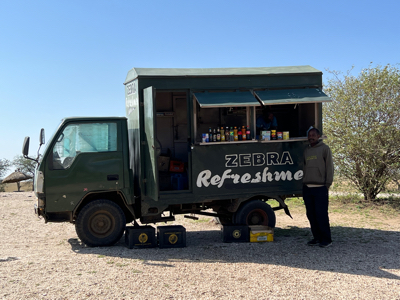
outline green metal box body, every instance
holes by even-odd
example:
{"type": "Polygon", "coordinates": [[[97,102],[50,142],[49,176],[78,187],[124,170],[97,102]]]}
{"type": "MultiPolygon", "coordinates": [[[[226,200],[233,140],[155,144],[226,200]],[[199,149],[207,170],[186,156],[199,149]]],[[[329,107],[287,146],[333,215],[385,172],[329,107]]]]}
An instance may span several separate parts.
{"type": "Polygon", "coordinates": [[[125,83],[126,114],[128,121],[128,133],[130,157],[129,166],[133,174],[134,195],[140,195],[140,216],[150,216],[159,214],[164,211],[184,212],[184,208],[196,203],[205,208],[213,207],[215,201],[227,200],[240,202],[256,197],[267,199],[285,198],[291,195],[299,195],[302,191],[302,158],[304,149],[307,145],[306,132],[309,126],[322,127],[322,102],[330,100],[321,91],[323,73],[307,65],[298,67],[255,68],[199,69],[149,69],[135,68],[129,71],[125,83]],[[255,140],[239,143],[204,144],[201,140],[201,126],[200,115],[207,116],[208,112],[219,110],[220,119],[228,116],[230,107],[241,107],[252,130],[252,138],[255,138],[254,130],[257,111],[262,105],[266,106],[279,107],[280,118],[296,133],[296,140],[273,142],[262,142],[255,140]],[[185,164],[186,188],[177,190],[169,188],[167,175],[158,171],[158,160],[163,151],[172,149],[176,152],[179,147],[184,149],[180,153],[185,164]],[[184,135],[177,137],[181,128],[185,128],[184,135]],[[213,95],[221,96],[222,100],[214,101],[213,95]],[[170,134],[172,141],[165,140],[170,134]],[[248,98],[253,96],[255,104],[248,98]],[[179,118],[186,121],[174,122],[179,118]],[[294,124],[289,123],[291,119],[295,120],[294,124]],[[163,187],[160,191],[160,179],[163,187]],[[172,135],[168,128],[173,128],[172,135]],[[178,110],[184,105],[184,110],[178,110]]]}

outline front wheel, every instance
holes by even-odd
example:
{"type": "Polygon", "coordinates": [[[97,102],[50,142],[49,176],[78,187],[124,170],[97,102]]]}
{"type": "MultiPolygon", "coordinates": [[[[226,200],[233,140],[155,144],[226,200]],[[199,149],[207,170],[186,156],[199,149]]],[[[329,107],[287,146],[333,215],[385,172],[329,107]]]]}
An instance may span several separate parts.
{"type": "Polygon", "coordinates": [[[122,236],[124,232],[126,224],[125,216],[121,208],[113,202],[108,200],[95,200],[84,207],[78,215],[75,226],[76,232],[81,241],[90,247],[103,246],[109,246],[115,244],[122,236]]]}
{"type": "Polygon", "coordinates": [[[239,209],[235,214],[234,221],[236,224],[247,225],[261,225],[268,226],[274,228],[276,223],[276,219],[275,214],[271,207],[263,201],[259,200],[253,200],[246,203],[242,206],[239,209]]]}

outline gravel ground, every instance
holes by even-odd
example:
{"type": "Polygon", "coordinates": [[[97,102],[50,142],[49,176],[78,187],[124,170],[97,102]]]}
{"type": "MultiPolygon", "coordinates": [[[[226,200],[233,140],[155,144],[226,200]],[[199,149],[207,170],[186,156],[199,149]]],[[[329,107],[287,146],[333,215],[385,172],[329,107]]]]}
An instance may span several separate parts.
{"type": "Polygon", "coordinates": [[[262,243],[222,243],[220,228],[210,218],[202,217],[197,222],[179,217],[175,223],[185,225],[187,232],[187,247],[175,249],[127,249],[122,238],[114,247],[88,248],[81,244],[76,235],[74,225],[67,223],[46,223],[34,215],[33,208],[35,197],[32,192],[10,193],[0,193],[1,221],[0,270],[0,298],[7,299],[225,299],[400,299],[400,216],[388,217],[379,214],[375,216],[330,213],[334,243],[330,248],[309,247],[304,244],[311,238],[308,223],[302,209],[292,212],[294,220],[277,211],[277,225],[274,242],[262,243]]]}

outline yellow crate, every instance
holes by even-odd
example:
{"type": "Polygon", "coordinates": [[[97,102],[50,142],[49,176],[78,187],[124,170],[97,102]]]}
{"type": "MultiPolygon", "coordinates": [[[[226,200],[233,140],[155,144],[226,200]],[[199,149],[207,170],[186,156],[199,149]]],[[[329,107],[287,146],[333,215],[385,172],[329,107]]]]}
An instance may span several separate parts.
{"type": "Polygon", "coordinates": [[[271,242],[273,241],[274,229],[267,226],[257,225],[253,225],[255,226],[249,226],[250,228],[250,242],[271,242]]]}

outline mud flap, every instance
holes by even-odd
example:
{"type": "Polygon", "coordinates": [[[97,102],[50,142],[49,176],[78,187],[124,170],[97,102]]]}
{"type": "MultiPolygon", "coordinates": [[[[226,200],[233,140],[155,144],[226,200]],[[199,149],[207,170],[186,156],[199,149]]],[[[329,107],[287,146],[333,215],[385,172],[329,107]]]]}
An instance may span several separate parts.
{"type": "Polygon", "coordinates": [[[285,212],[289,217],[293,219],[293,217],[291,215],[288,207],[285,203],[283,198],[282,197],[278,197],[274,199],[279,202],[280,206],[278,209],[282,209],[283,208],[285,212]]]}

